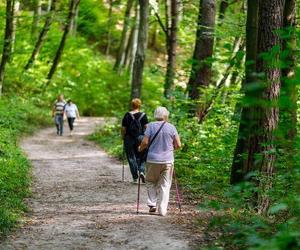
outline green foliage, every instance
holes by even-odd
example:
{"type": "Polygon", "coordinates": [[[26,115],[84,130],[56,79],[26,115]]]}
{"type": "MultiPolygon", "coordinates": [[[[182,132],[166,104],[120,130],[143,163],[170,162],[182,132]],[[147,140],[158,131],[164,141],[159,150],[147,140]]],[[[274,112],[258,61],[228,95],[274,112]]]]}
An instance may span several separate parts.
{"type": "Polygon", "coordinates": [[[23,134],[28,133],[32,133],[37,127],[45,125],[49,123],[46,118],[46,113],[29,102],[19,98],[1,99],[0,102],[0,237],[12,227],[13,227],[26,207],[23,202],[23,199],[29,195],[30,174],[30,164],[29,162],[18,147],[18,141],[23,134]]]}

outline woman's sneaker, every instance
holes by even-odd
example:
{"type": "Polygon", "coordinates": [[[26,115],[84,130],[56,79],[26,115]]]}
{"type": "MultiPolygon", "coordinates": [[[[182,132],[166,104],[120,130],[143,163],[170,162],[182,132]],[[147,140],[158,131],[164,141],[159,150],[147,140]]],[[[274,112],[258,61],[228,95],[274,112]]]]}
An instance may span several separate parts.
{"type": "Polygon", "coordinates": [[[137,179],[133,179],[132,184],[138,184],[138,180],[137,179]]]}
{"type": "Polygon", "coordinates": [[[156,207],[150,206],[149,213],[155,213],[156,211],[156,207]]]}

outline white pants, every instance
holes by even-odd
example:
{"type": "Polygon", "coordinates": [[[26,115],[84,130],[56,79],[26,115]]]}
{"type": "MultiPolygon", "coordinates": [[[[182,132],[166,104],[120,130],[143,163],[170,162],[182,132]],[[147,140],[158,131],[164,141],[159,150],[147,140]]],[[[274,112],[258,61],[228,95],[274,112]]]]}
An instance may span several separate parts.
{"type": "Polygon", "coordinates": [[[164,216],[167,214],[167,210],[169,201],[169,197],[170,189],[172,184],[173,164],[165,164],[147,163],[146,166],[147,170],[146,171],[146,181],[148,196],[148,200],[147,205],[150,207],[157,207],[160,215],[164,216]]]}

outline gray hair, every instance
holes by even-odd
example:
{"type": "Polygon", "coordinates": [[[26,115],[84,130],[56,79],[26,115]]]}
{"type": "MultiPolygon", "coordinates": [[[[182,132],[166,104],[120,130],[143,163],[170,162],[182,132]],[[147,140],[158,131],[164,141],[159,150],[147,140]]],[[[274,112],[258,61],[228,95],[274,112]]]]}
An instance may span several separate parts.
{"type": "Polygon", "coordinates": [[[154,118],[157,120],[167,120],[169,117],[170,112],[166,109],[168,108],[162,107],[157,107],[154,113],[154,118]]]}

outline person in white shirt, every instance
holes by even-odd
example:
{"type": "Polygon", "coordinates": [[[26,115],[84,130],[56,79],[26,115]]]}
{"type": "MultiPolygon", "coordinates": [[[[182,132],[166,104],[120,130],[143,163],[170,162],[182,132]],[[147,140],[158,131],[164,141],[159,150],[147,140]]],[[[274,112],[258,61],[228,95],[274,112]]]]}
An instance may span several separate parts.
{"type": "Polygon", "coordinates": [[[76,104],[73,103],[72,100],[68,100],[67,105],[66,103],[64,111],[67,118],[69,127],[70,129],[70,133],[71,137],[73,135],[74,123],[76,118],[80,118],[79,112],[77,107],[76,104]]]}

